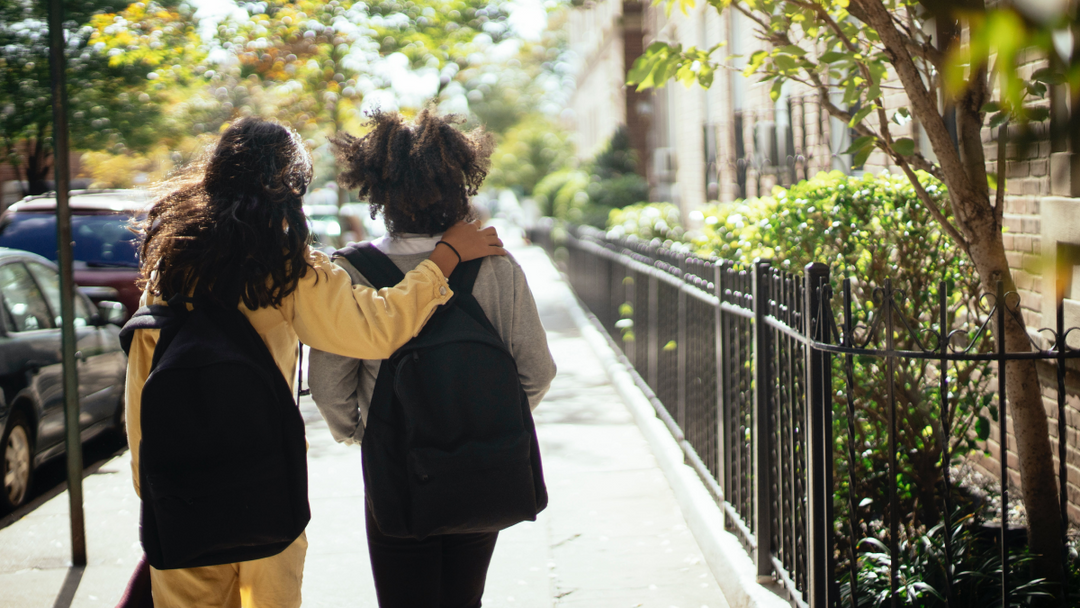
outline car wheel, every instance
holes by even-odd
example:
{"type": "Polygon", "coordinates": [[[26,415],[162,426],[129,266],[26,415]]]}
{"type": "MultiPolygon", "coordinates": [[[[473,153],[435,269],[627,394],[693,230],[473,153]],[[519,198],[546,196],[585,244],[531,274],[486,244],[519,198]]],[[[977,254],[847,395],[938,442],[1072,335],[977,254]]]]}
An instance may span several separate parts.
{"type": "Polygon", "coordinates": [[[29,427],[22,413],[14,412],[10,418],[0,446],[0,470],[3,480],[3,490],[0,494],[0,509],[9,511],[22,505],[29,495],[32,478],[32,450],[29,427]]]}

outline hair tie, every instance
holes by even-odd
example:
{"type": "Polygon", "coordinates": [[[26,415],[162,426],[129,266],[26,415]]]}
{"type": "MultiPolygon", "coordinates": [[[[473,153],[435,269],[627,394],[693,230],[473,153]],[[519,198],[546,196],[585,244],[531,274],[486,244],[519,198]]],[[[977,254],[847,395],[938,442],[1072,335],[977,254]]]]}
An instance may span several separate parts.
{"type": "Polygon", "coordinates": [[[460,254],[454,246],[447,242],[443,240],[439,240],[436,244],[436,246],[440,244],[444,245],[450,248],[452,252],[456,255],[459,264],[463,262],[460,254]]]}

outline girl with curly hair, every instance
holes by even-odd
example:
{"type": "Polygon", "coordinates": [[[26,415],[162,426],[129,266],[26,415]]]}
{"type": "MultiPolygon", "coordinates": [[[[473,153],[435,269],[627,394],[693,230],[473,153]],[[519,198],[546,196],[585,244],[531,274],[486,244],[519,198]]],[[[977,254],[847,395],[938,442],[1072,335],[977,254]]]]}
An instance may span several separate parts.
{"type": "MultiPolygon", "coordinates": [[[[297,133],[280,125],[256,118],[244,118],[225,130],[208,160],[154,204],[145,221],[140,224],[142,305],[161,304],[176,294],[238,307],[265,343],[276,364],[291,388],[297,372],[298,339],[311,346],[343,356],[378,358],[388,356],[418,333],[437,307],[453,296],[446,280],[460,260],[505,254],[496,233],[460,221],[448,225],[442,241],[449,246],[435,248],[396,287],[377,290],[354,284],[349,274],[312,247],[301,202],[312,177],[311,159],[297,133]]],[[[234,608],[294,608],[300,605],[300,586],[307,543],[303,533],[286,550],[272,557],[231,564],[164,570],[151,569],[153,600],[158,608],[209,606],[234,608]]],[[[136,329],[130,351],[126,390],[127,428],[137,493],[139,489],[140,417],[142,389],[149,374],[160,329],[136,329]]]]}
{"type": "MultiPolygon", "coordinates": [[[[332,141],[342,170],[338,180],[342,186],[359,189],[360,196],[369,201],[373,218],[381,214],[389,234],[373,242],[373,247],[387,256],[402,272],[411,271],[430,253],[453,225],[474,216],[469,201],[486,178],[493,138],[479,130],[465,134],[454,126],[461,121],[453,116],[441,117],[428,108],[411,125],[396,113],[375,112],[369,123],[370,131],[360,139],[343,133],[332,141]]],[[[434,535],[422,540],[387,536],[380,530],[369,505],[366,511],[367,541],[380,608],[479,608],[488,569],[498,532],[434,535]]],[[[536,407],[548,389],[556,371],[536,306],[522,269],[511,255],[483,260],[471,292],[516,362],[519,379],[532,408],[536,407]]],[[[313,350],[309,374],[312,394],[336,441],[357,445],[362,439],[381,360],[376,357],[351,357],[313,350]]],[[[371,285],[368,279],[342,256],[334,260],[347,271],[355,285],[371,285]]]]}

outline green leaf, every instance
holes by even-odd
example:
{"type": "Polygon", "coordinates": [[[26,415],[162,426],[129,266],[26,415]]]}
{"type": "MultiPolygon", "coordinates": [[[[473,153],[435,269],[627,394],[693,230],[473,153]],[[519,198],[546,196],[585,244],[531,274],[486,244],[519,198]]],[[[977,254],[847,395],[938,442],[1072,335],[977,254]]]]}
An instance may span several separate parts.
{"type": "Polygon", "coordinates": [[[987,172],[987,179],[988,187],[993,190],[998,190],[998,176],[996,172],[987,172]]]}
{"type": "Polygon", "coordinates": [[[852,169],[857,168],[864,165],[869,156],[874,151],[874,146],[867,146],[856,153],[853,158],[852,163],[852,169]]]}
{"type": "Polygon", "coordinates": [[[1045,107],[1035,107],[1033,108],[1027,108],[1027,119],[1034,122],[1041,122],[1047,120],[1049,117],[1049,108],[1045,107]]]}
{"type": "Polygon", "coordinates": [[[710,65],[703,65],[698,73],[698,82],[702,87],[707,89],[711,87],[713,82],[715,71],[714,67],[710,65]]]}
{"type": "Polygon", "coordinates": [[[994,129],[999,127],[1009,122],[1010,120],[1010,116],[1008,112],[1004,111],[1000,111],[993,116],[992,116],[988,124],[989,129],[994,129]]]}
{"type": "Polygon", "coordinates": [[[853,141],[850,147],[841,153],[844,154],[851,154],[868,147],[872,147],[877,140],[877,136],[861,136],[853,141]]]}
{"type": "Polygon", "coordinates": [[[975,428],[976,434],[979,439],[984,441],[988,439],[990,434],[990,421],[985,417],[980,416],[975,423],[975,428]]]}
{"type": "Polygon", "coordinates": [[[796,59],[789,55],[779,54],[773,56],[773,64],[784,72],[793,72],[799,70],[799,65],[796,59]]]}
{"type": "Polygon", "coordinates": [[[988,114],[998,112],[1000,109],[1000,104],[996,102],[988,102],[982,106],[980,111],[988,114]]]}
{"type": "Polygon", "coordinates": [[[860,109],[852,118],[849,122],[849,126],[852,127],[861,122],[872,112],[877,109],[875,105],[869,103],[868,105],[860,109]]]}
{"type": "Polygon", "coordinates": [[[1032,75],[1032,79],[1038,82],[1053,85],[1065,84],[1065,79],[1064,75],[1048,67],[1045,67],[1035,71],[1032,75]]]}
{"type": "Polygon", "coordinates": [[[779,50],[784,53],[795,56],[801,57],[805,55],[806,51],[800,47],[796,45],[792,44],[793,45],[786,45],[780,48],[779,50]]]}
{"type": "Polygon", "coordinates": [[[677,345],[676,341],[672,340],[668,342],[668,343],[664,345],[663,350],[666,351],[673,351],[677,349],[677,345]]]}
{"type": "Polygon", "coordinates": [[[867,100],[871,102],[875,101],[881,97],[881,89],[879,83],[875,82],[869,88],[866,96],[867,100]]]}
{"type": "Polygon", "coordinates": [[[894,141],[892,147],[894,151],[902,156],[910,156],[914,154],[915,150],[915,142],[910,138],[901,138],[894,141]]]}
{"type": "Polygon", "coordinates": [[[783,80],[777,79],[773,84],[770,90],[770,98],[774,101],[778,100],[780,96],[784,82],[783,80]]]}
{"type": "Polygon", "coordinates": [[[629,71],[627,75],[627,84],[630,85],[641,83],[653,69],[655,60],[658,56],[670,52],[668,45],[662,42],[655,42],[649,46],[643,54],[637,58],[629,71]]]}
{"type": "Polygon", "coordinates": [[[823,54],[819,58],[820,63],[831,64],[842,60],[849,59],[850,55],[846,53],[835,51],[830,51],[823,54]]]}
{"type": "Polygon", "coordinates": [[[690,61],[683,57],[681,45],[672,46],[662,42],[654,42],[635,62],[628,74],[627,79],[627,85],[637,85],[637,91],[653,88],[662,88],[670,78],[674,76],[683,65],[690,61]]]}
{"type": "Polygon", "coordinates": [[[884,61],[869,62],[867,66],[870,72],[873,85],[874,84],[879,84],[887,77],[887,66],[884,61]]]}
{"type": "Polygon", "coordinates": [[[763,64],[765,60],[769,55],[768,51],[760,50],[753,53],[743,71],[743,76],[749,77],[757,71],[763,64]]]}

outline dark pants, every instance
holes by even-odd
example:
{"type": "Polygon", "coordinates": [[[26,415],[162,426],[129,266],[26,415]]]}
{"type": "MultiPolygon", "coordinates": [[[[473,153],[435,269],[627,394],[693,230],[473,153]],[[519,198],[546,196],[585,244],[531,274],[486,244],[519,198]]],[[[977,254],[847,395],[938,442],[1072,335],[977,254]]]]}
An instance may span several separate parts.
{"type": "Polygon", "coordinates": [[[498,536],[498,532],[431,536],[422,541],[384,536],[379,530],[370,511],[366,508],[366,526],[369,552],[377,595],[380,608],[480,608],[487,572],[498,536]]]}

